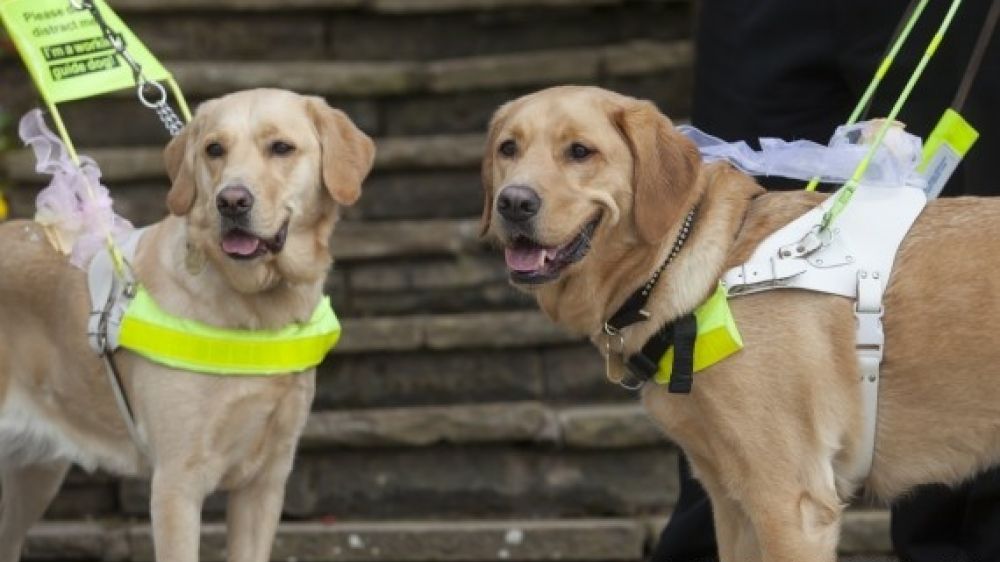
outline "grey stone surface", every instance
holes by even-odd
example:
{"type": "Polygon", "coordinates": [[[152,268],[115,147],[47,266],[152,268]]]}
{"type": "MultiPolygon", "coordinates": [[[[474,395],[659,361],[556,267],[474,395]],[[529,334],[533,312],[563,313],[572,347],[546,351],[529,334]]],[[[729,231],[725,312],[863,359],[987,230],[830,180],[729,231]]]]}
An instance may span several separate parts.
{"type": "Polygon", "coordinates": [[[339,348],[329,355],[319,369],[317,407],[323,409],[335,407],[356,408],[391,406],[540,399],[557,404],[624,402],[636,402],[636,394],[612,384],[604,378],[603,365],[596,351],[587,344],[568,344],[542,347],[478,348],[430,351],[422,350],[387,353],[382,351],[352,352],[339,348]]]}
{"type": "Polygon", "coordinates": [[[450,290],[463,287],[473,287],[498,283],[507,283],[508,276],[502,260],[499,255],[460,255],[453,258],[438,258],[425,260],[418,262],[379,262],[371,263],[363,262],[350,264],[347,269],[351,290],[379,292],[401,291],[450,290]]]}
{"type": "Polygon", "coordinates": [[[543,374],[545,378],[547,399],[554,402],[634,401],[638,398],[635,392],[626,390],[606,380],[603,360],[598,351],[589,342],[575,345],[546,348],[541,353],[543,374]]]}
{"type": "Polygon", "coordinates": [[[318,411],[310,416],[302,438],[302,447],[313,450],[329,447],[380,447],[393,446],[416,447],[437,444],[465,444],[524,443],[556,444],[569,449],[617,449],[664,445],[667,440],[638,403],[576,406],[557,408],[535,401],[470,404],[318,411]]]}
{"type": "Polygon", "coordinates": [[[667,442],[666,438],[638,403],[568,407],[560,410],[556,413],[562,443],[570,447],[603,448],[623,448],[661,444],[667,442]]]}
{"type": "Polygon", "coordinates": [[[474,405],[432,406],[370,410],[333,411],[317,412],[310,416],[302,437],[301,447],[311,449],[326,447],[426,446],[434,444],[470,444],[534,442],[547,438],[555,442],[558,432],[557,423],[552,411],[540,403],[528,401],[474,405]]]}
{"type": "Polygon", "coordinates": [[[892,546],[889,531],[890,524],[888,511],[884,510],[859,509],[846,512],[839,545],[839,552],[853,554],[892,553],[892,546]]]}
{"type": "Polygon", "coordinates": [[[399,256],[439,256],[482,251],[488,246],[480,240],[478,220],[470,219],[450,219],[444,220],[376,222],[370,223],[340,223],[334,233],[331,242],[331,250],[336,259],[381,259],[399,256]]]}
{"type": "MultiPolygon", "coordinates": [[[[642,523],[626,520],[586,519],[573,521],[536,521],[532,520],[363,523],[303,523],[282,525],[270,559],[276,561],[323,562],[327,561],[350,562],[386,561],[405,562],[467,562],[505,560],[529,562],[555,560],[593,561],[636,560],[641,559],[645,533],[642,523]]],[[[224,562],[224,528],[220,525],[206,525],[203,531],[201,561],[224,562]]],[[[154,560],[149,527],[135,526],[130,535],[134,561],[141,562],[154,560]]]]}
{"type": "MultiPolygon", "coordinates": [[[[301,451],[288,481],[284,506],[286,516],[295,518],[380,519],[415,519],[424,520],[529,515],[537,517],[628,515],[661,512],[673,503],[677,493],[676,452],[667,446],[620,449],[612,455],[593,450],[526,447],[511,444],[454,446],[443,444],[423,447],[399,448],[351,448],[301,451]]],[[[123,513],[148,518],[149,483],[130,480],[123,482],[120,497],[123,513]]],[[[207,520],[218,520],[224,506],[221,496],[213,496],[204,508],[207,520]]]]}
{"type": "Polygon", "coordinates": [[[483,152],[485,141],[485,134],[481,132],[451,135],[429,135],[398,138],[388,137],[377,142],[376,166],[381,169],[440,168],[478,168],[483,152]]]}
{"type": "Polygon", "coordinates": [[[597,80],[602,53],[596,49],[568,49],[513,55],[497,55],[437,61],[428,64],[428,90],[434,93],[444,93],[486,89],[493,89],[565,83],[593,82],[597,80]]]}
{"type": "MultiPolygon", "coordinates": [[[[175,11],[129,15],[128,25],[151,51],[164,61],[199,60],[209,57],[220,59],[282,61],[321,58],[325,55],[326,22],[312,14],[290,12],[270,13],[257,13],[230,10],[215,17],[208,17],[203,13],[188,11],[175,11]]],[[[217,0],[201,3],[219,9],[225,7],[217,0]]]]}
{"type": "Polygon", "coordinates": [[[375,9],[389,13],[406,13],[426,11],[473,10],[505,9],[509,8],[526,7],[538,8],[543,7],[569,7],[622,4],[624,0],[369,0],[375,9]]]}
{"type": "MultiPolygon", "coordinates": [[[[633,6],[594,7],[582,2],[569,2],[564,6],[548,7],[530,1],[530,8],[523,5],[513,9],[486,11],[451,11],[432,13],[410,13],[403,17],[388,18],[381,14],[366,12],[346,14],[328,20],[330,28],[328,49],[333,57],[339,59],[390,60],[402,58],[414,60],[428,60],[461,56],[475,56],[567,47],[584,47],[611,43],[636,37],[649,36],[653,32],[641,26],[641,20],[651,15],[633,6]]],[[[683,13],[684,5],[664,5],[656,12],[664,15],[659,20],[664,23],[672,21],[668,15],[683,13]]],[[[403,0],[402,5],[411,6],[414,2],[403,0]]],[[[678,34],[675,27],[674,38],[687,34],[678,34]]],[[[676,18],[686,22],[688,17],[676,18]]],[[[656,37],[664,37],[658,31],[656,37]]]]}
{"type": "Polygon", "coordinates": [[[101,560],[112,562],[128,560],[130,552],[126,532],[126,526],[122,524],[103,524],[92,522],[46,522],[31,529],[23,554],[23,560],[56,561],[81,560],[101,560]]]}
{"type": "MultiPolygon", "coordinates": [[[[893,551],[889,534],[890,514],[888,510],[882,509],[877,510],[849,508],[844,514],[838,550],[841,562],[893,562],[897,559],[891,555],[893,551]]],[[[647,519],[648,529],[650,534],[651,544],[655,544],[669,517],[661,516],[647,519]]]]}
{"type": "MultiPolygon", "coordinates": [[[[685,40],[663,42],[638,39],[604,47],[588,47],[540,50],[531,52],[444,59],[424,62],[412,61],[285,61],[279,65],[272,62],[212,60],[168,62],[168,66],[187,95],[195,97],[209,97],[236,90],[258,87],[278,87],[319,94],[352,97],[375,97],[424,93],[444,93],[546,86],[564,83],[593,83],[603,76],[620,76],[638,73],[641,69],[690,68],[690,44],[685,40]]],[[[114,95],[121,97],[134,95],[124,91],[114,95]]]]}
{"type": "MultiPolygon", "coordinates": [[[[247,10],[274,11],[276,7],[276,0],[214,0],[210,3],[200,0],[115,0],[114,7],[121,12],[158,12],[178,10],[217,11],[234,11],[247,10]]],[[[362,7],[369,0],[280,0],[280,9],[284,10],[297,9],[352,9],[362,7]]]]}
{"type": "Polygon", "coordinates": [[[445,133],[485,132],[490,118],[501,104],[536,89],[531,87],[521,88],[507,88],[495,91],[476,91],[442,94],[429,94],[423,93],[400,97],[388,98],[379,101],[384,111],[384,135],[425,135],[445,133]]]}
{"type": "Polygon", "coordinates": [[[672,69],[685,68],[691,66],[693,59],[693,46],[690,42],[684,41],[663,42],[657,41],[635,41],[629,43],[608,47],[603,54],[603,70],[607,75],[620,76],[650,74],[661,71],[672,69]]]}
{"type": "Polygon", "coordinates": [[[214,96],[230,91],[261,87],[276,87],[317,94],[348,96],[376,96],[399,95],[420,89],[425,80],[421,68],[416,64],[405,62],[354,62],[287,61],[280,64],[257,62],[203,62],[177,61],[169,64],[170,70],[187,95],[198,96],[214,96]]]}
{"type": "Polygon", "coordinates": [[[469,347],[486,348],[503,348],[521,346],[530,347],[579,341],[579,337],[569,334],[549,320],[539,312],[532,310],[489,313],[473,313],[450,315],[436,315],[428,319],[426,341],[429,348],[436,349],[449,349],[469,347]]]}
{"type": "Polygon", "coordinates": [[[316,454],[305,451],[300,456],[288,484],[285,506],[287,514],[297,517],[333,516],[340,518],[405,518],[511,516],[527,513],[537,516],[623,515],[661,511],[676,498],[676,453],[668,447],[617,450],[615,455],[585,450],[550,450],[534,447],[466,445],[461,447],[438,445],[408,449],[354,449],[316,454]]]}
{"type": "MultiPolygon", "coordinates": [[[[161,147],[120,148],[80,148],[78,153],[93,157],[102,168],[102,180],[105,184],[124,181],[144,180],[154,178],[161,179],[164,186],[168,185],[163,159],[161,147]]],[[[37,174],[34,170],[35,160],[33,153],[27,150],[15,150],[3,155],[3,166],[12,180],[35,183],[47,182],[48,177],[37,174]]]]}
{"type": "MultiPolygon", "coordinates": [[[[376,170],[401,170],[464,168],[468,171],[477,168],[482,156],[484,137],[482,133],[475,134],[441,135],[377,139],[376,170]]],[[[97,147],[79,147],[79,152],[95,159],[101,165],[105,183],[153,179],[160,179],[166,186],[168,181],[163,161],[163,146],[97,147]]],[[[29,150],[14,150],[4,154],[0,162],[13,180],[39,184],[45,179],[34,171],[35,158],[29,150]]],[[[469,186],[478,198],[478,182],[469,186]]]]}
{"type": "Polygon", "coordinates": [[[532,298],[510,286],[506,270],[499,256],[460,254],[453,256],[433,257],[416,260],[397,258],[375,261],[342,261],[335,270],[345,274],[346,282],[334,295],[343,298],[341,312],[344,316],[357,316],[443,313],[536,307],[532,298]]]}
{"type": "Polygon", "coordinates": [[[532,349],[509,349],[505,350],[457,350],[429,353],[424,352],[341,354],[336,351],[327,358],[318,371],[315,409],[343,408],[360,408],[488,402],[541,399],[544,391],[539,353],[532,349]]]}
{"type": "Polygon", "coordinates": [[[338,353],[351,353],[381,351],[397,351],[423,349],[445,350],[474,348],[481,349],[517,347],[533,347],[551,344],[560,344],[578,341],[577,337],[567,333],[536,311],[501,311],[492,313],[476,313],[402,316],[398,317],[364,318],[347,318],[342,320],[344,334],[337,348],[338,353]]]}
{"type": "Polygon", "coordinates": [[[463,288],[449,289],[380,293],[366,291],[353,293],[343,309],[353,315],[363,316],[384,315],[402,315],[430,313],[452,314],[473,310],[481,311],[500,310],[530,307],[533,303],[522,294],[515,291],[505,283],[463,288]]]}
{"type": "MultiPolygon", "coordinates": [[[[392,14],[402,14],[464,10],[494,10],[521,7],[563,7],[581,5],[605,5],[622,4],[625,0],[282,0],[280,6],[282,10],[304,9],[317,10],[361,9],[392,14]]],[[[216,0],[209,4],[201,0],[115,0],[115,8],[122,12],[156,12],[182,9],[205,11],[242,10],[274,11],[276,7],[275,0],[216,0]]]]}
{"type": "MultiPolygon", "coordinates": [[[[341,522],[332,518],[323,522],[284,523],[280,527],[271,560],[311,562],[342,561],[474,562],[495,560],[530,561],[567,560],[591,562],[618,560],[639,562],[648,546],[658,535],[667,517],[648,518],[516,519],[360,522],[341,522]]],[[[112,523],[108,524],[46,522],[35,527],[30,534],[25,560],[91,560],[151,562],[153,558],[151,531],[147,524],[112,523]]],[[[894,562],[888,542],[888,512],[847,511],[840,550],[842,562],[894,562]],[[871,528],[877,528],[883,539],[869,551],[856,551],[843,541],[860,529],[866,531],[871,528]]],[[[201,559],[207,562],[224,561],[225,530],[223,524],[203,524],[201,559]]]]}

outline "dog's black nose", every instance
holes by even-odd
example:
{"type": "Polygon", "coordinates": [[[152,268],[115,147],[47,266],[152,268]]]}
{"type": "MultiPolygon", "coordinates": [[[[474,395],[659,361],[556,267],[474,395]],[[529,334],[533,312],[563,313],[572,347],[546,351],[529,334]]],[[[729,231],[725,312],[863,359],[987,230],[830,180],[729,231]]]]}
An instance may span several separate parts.
{"type": "Polygon", "coordinates": [[[231,186],[223,189],[218,195],[216,199],[217,208],[222,216],[235,217],[248,213],[252,207],[254,202],[254,198],[250,191],[245,187],[241,186],[231,186]]]}
{"type": "Polygon", "coordinates": [[[500,193],[497,202],[497,210],[504,218],[512,222],[524,222],[537,214],[541,205],[541,200],[536,192],[531,188],[521,185],[513,185],[504,188],[500,193]]]}

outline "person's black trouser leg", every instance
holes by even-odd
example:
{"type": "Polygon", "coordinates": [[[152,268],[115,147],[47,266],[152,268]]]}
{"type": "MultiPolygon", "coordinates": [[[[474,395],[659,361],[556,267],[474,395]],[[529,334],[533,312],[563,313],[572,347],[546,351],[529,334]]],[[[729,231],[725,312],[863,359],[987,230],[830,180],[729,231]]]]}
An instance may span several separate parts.
{"type": "Polygon", "coordinates": [[[891,535],[895,550],[903,562],[1000,562],[1000,468],[996,468],[955,489],[939,485],[920,486],[914,493],[896,502],[892,509],[891,535]]]}
{"type": "Polygon", "coordinates": [[[699,562],[713,560],[717,557],[717,551],[711,507],[707,494],[698,482],[692,477],[687,460],[683,453],[679,453],[680,492],[676,505],[668,523],[661,533],[659,540],[651,555],[650,562],[699,562]]]}

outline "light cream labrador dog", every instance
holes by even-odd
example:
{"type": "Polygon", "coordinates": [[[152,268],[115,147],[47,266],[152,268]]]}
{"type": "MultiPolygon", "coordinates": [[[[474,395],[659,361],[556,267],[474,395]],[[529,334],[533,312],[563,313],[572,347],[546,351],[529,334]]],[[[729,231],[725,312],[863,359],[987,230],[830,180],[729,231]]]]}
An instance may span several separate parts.
{"type": "MultiPolygon", "coordinates": [[[[138,277],[162,308],[173,314],[223,328],[270,329],[308,320],[319,302],[331,258],[327,245],[341,205],[354,204],[373,161],[374,145],[341,111],[329,107],[323,100],[277,90],[251,90],[203,103],[193,121],[166,147],[165,158],[172,184],[167,201],[172,215],[151,227],[139,246],[134,266],[138,277]]],[[[42,515],[72,463],[134,476],[145,471],[143,458],[130,439],[116,406],[101,362],[88,347],[85,333],[89,304],[84,272],[69,265],[65,257],[50,247],[36,222],[14,221],[0,225],[0,484],[0,562],[17,561],[27,529],[42,515]]],[[[149,445],[152,474],[151,516],[158,562],[193,562],[199,559],[200,516],[203,499],[215,489],[228,490],[228,557],[235,562],[263,562],[269,558],[296,445],[314,396],[314,371],[275,377],[219,377],[172,370],[120,350],[117,356],[140,431],[149,445]]]]}
{"type": "MultiPolygon", "coordinates": [[[[874,466],[867,481],[852,481],[847,472],[863,448],[853,305],[849,299],[801,291],[772,291],[730,300],[745,346],[741,352],[696,375],[691,394],[670,394],[665,387],[647,383],[642,391],[643,405],[688,456],[713,505],[721,559],[727,562],[834,562],[843,508],[860,487],[886,501],[923,482],[957,483],[1000,461],[1000,261],[1000,200],[961,198],[930,202],[902,244],[885,298],[885,346],[874,466]]],[[[625,352],[631,355],[662,325],[696,308],[714,290],[724,269],[743,263],[763,238],[819,203],[824,195],[803,192],[766,194],[752,179],[723,164],[702,165],[696,150],[652,104],[594,88],[560,87],[526,96],[499,108],[492,122],[483,167],[485,195],[482,231],[502,243],[514,285],[532,293],[545,313],[564,328],[589,336],[603,349],[602,326],[632,292],[644,284],[670,253],[686,215],[697,208],[689,239],[650,294],[650,319],[625,329],[625,352]]]]}

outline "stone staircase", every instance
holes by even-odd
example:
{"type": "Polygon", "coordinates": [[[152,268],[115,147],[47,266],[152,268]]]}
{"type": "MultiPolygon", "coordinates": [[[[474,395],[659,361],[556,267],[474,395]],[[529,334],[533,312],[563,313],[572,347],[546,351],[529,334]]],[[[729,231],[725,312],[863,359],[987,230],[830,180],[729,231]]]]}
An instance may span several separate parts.
{"type": "MultiPolygon", "coordinates": [[[[378,158],[359,205],[346,213],[332,244],[337,260],[327,285],[344,324],[344,340],[320,369],[316,402],[288,488],[285,516],[272,560],[414,561],[639,561],[648,551],[676,496],[676,452],[646,419],[631,395],[606,382],[597,351],[553,327],[528,300],[508,287],[501,258],[477,238],[477,217],[481,207],[478,168],[487,120],[499,103],[541,87],[564,83],[597,84],[655,101],[675,119],[687,117],[691,93],[691,0],[109,0],[124,19],[173,72],[192,103],[244,87],[277,86],[325,96],[378,141],[378,158]]],[[[73,472],[27,548],[28,560],[152,560],[146,482],[73,472]]],[[[126,93],[64,106],[64,116],[80,149],[100,162],[119,211],[139,225],[156,220],[166,212],[161,150],[166,138],[155,118],[126,93]]],[[[860,510],[850,512],[841,549],[852,558],[889,552],[885,512],[860,510]]],[[[0,157],[14,216],[31,216],[39,184],[28,153],[17,150],[0,157]]],[[[35,104],[34,93],[16,60],[0,57],[0,106],[16,116],[35,104]]],[[[224,560],[221,496],[206,503],[202,560],[224,560]]]]}

